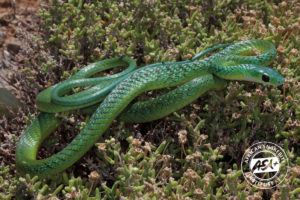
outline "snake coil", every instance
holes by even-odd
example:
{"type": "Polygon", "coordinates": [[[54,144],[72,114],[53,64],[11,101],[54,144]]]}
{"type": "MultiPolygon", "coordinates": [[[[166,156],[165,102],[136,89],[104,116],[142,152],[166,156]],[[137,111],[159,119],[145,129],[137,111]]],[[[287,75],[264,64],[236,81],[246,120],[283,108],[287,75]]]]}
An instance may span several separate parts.
{"type": "Polygon", "coordinates": [[[232,44],[224,44],[207,49],[190,60],[179,62],[157,63],[136,69],[136,64],[133,59],[126,57],[113,58],[91,64],[84,68],[67,80],[44,90],[37,97],[37,105],[41,112],[22,135],[16,149],[16,165],[19,172],[26,174],[38,175],[43,177],[61,172],[73,164],[88,151],[117,117],[121,120],[128,122],[145,122],[161,118],[189,104],[209,90],[222,90],[226,85],[226,80],[236,80],[249,81],[276,86],[283,84],[284,78],[275,70],[262,66],[271,62],[277,52],[272,43],[261,40],[249,40],[232,44]],[[53,113],[73,110],[78,108],[83,113],[92,113],[90,120],[77,136],[73,139],[71,143],[58,153],[48,158],[40,160],[36,160],[37,152],[41,144],[63,121],[53,113]],[[143,102],[130,103],[133,99],[143,92],[173,86],[179,87],[154,99],[143,102]],[[125,65],[129,66],[126,70],[118,74],[106,77],[88,78],[99,72],[107,69],[125,65]],[[202,55],[220,48],[225,48],[219,52],[202,60],[198,60],[202,55]],[[88,89],[65,97],[74,87],[89,87],[88,89]],[[255,49],[261,52],[259,55],[251,56],[255,49]]]}

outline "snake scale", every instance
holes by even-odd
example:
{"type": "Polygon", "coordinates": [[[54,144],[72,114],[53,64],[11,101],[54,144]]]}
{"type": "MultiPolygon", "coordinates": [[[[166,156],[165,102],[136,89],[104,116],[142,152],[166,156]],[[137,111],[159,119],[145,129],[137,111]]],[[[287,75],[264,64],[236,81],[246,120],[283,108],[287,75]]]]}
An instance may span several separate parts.
{"type": "Polygon", "coordinates": [[[147,122],[161,118],[191,103],[209,90],[222,90],[226,85],[226,80],[236,80],[256,82],[266,85],[278,86],[284,84],[284,78],[277,71],[264,66],[271,62],[275,56],[276,50],[271,42],[260,40],[249,40],[230,44],[219,45],[208,49],[189,60],[178,62],[157,63],[137,69],[135,61],[127,57],[119,57],[97,62],[87,66],[67,80],[50,87],[41,92],[37,97],[38,108],[42,111],[25,131],[18,143],[16,151],[16,162],[17,170],[23,174],[39,175],[43,177],[61,172],[73,164],[91,148],[116,118],[126,122],[147,122]],[[88,113],[92,114],[89,121],[77,136],[64,149],[48,158],[40,160],[36,160],[37,152],[41,144],[63,121],[53,113],[73,110],[79,108],[81,113],[88,113]],[[167,93],[147,101],[131,103],[134,98],[146,91],[175,86],[179,86],[167,93]],[[128,66],[127,70],[114,75],[102,77],[92,77],[100,71],[124,65],[128,66]],[[76,94],[67,95],[74,87],[90,87],[76,94]],[[198,59],[205,54],[220,48],[224,49],[202,60],[198,59]],[[260,52],[255,54],[254,50],[260,52]]]}

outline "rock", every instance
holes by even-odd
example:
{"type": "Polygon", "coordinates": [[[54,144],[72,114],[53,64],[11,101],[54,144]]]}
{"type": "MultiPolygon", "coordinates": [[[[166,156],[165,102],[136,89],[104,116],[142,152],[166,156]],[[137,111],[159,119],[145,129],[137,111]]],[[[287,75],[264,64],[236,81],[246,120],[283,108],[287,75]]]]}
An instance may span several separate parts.
{"type": "Polygon", "coordinates": [[[8,69],[12,69],[13,68],[13,64],[10,62],[4,59],[2,61],[2,67],[8,69]]]}
{"type": "Polygon", "coordinates": [[[3,50],[3,55],[6,61],[7,60],[11,60],[12,58],[11,54],[6,50],[3,50]]]}
{"type": "Polygon", "coordinates": [[[7,24],[9,24],[12,19],[13,21],[13,14],[9,13],[0,13],[0,25],[7,26],[9,25],[7,24]]]}
{"type": "Polygon", "coordinates": [[[4,8],[9,7],[11,7],[12,4],[10,0],[0,0],[0,7],[4,8]]]}
{"type": "Polygon", "coordinates": [[[12,117],[12,113],[8,111],[10,110],[14,112],[17,112],[18,108],[22,106],[22,105],[18,99],[12,94],[7,90],[3,88],[0,88],[0,116],[2,115],[6,115],[8,117],[12,117]]]}
{"type": "Polygon", "coordinates": [[[14,40],[10,41],[7,43],[7,49],[10,53],[15,54],[17,54],[21,48],[21,44],[17,41],[14,40]]]}

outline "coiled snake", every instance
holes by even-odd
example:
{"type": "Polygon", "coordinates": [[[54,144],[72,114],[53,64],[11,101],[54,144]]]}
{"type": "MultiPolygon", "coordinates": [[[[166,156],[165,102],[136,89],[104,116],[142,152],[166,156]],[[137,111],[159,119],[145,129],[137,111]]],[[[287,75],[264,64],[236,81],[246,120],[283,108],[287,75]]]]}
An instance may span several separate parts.
{"type": "Polygon", "coordinates": [[[219,45],[208,49],[190,60],[179,62],[157,63],[136,69],[135,61],[127,57],[122,57],[109,59],[88,65],[69,79],[46,89],[37,96],[37,105],[41,112],[23,134],[20,139],[16,151],[16,166],[20,173],[44,176],[51,175],[62,171],[69,167],[85,154],[97,141],[117,116],[121,120],[128,122],[146,122],[161,118],[189,104],[207,91],[224,89],[227,80],[235,80],[250,81],[269,85],[278,86],[284,83],[284,78],[275,70],[262,66],[267,64],[274,58],[276,51],[272,43],[261,40],[249,40],[232,44],[219,45]],[[36,159],[38,150],[43,140],[61,124],[62,120],[54,115],[55,112],[70,111],[78,108],[83,113],[93,113],[89,121],[77,136],[73,139],[71,143],[58,153],[48,158],[40,160],[36,159]],[[142,102],[130,103],[133,99],[143,92],[173,86],[179,87],[154,99],[142,102]],[[129,66],[125,71],[111,76],[94,78],[88,78],[102,70],[125,65],[129,66]],[[86,87],[93,86],[88,89],[71,95],[65,96],[73,87],[86,87]],[[198,60],[203,54],[225,47],[222,51],[204,59],[198,60]],[[261,54],[252,56],[255,49],[261,54]]]}

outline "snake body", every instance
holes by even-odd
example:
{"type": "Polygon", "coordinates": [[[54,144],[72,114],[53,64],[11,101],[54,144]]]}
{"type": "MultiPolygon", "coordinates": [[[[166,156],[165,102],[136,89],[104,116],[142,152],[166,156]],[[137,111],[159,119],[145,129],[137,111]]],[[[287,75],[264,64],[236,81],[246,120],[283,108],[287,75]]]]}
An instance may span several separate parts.
{"type": "Polygon", "coordinates": [[[26,130],[20,139],[16,151],[16,162],[18,171],[24,174],[38,175],[43,177],[61,172],[73,164],[91,148],[117,117],[121,120],[128,122],[147,122],[161,118],[187,105],[209,90],[222,90],[226,85],[226,80],[241,80],[257,82],[267,85],[279,86],[284,83],[284,78],[275,70],[262,66],[267,64],[274,58],[276,51],[272,43],[260,40],[250,40],[231,44],[219,45],[206,50],[190,60],[179,62],[158,63],[135,69],[135,61],[127,57],[113,58],[89,65],[77,73],[68,80],[48,88],[40,93],[37,98],[37,104],[41,112],[26,130]],[[89,121],[77,136],[63,150],[48,158],[40,160],[35,159],[42,141],[61,124],[62,120],[54,115],[55,112],[70,111],[78,108],[83,113],[88,113],[92,114],[89,121]],[[150,100],[142,102],[131,103],[133,99],[143,92],[174,86],[179,86],[167,93],[150,100]],[[100,71],[121,65],[128,65],[128,69],[118,74],[106,77],[96,78],[88,78],[100,71]],[[86,87],[92,85],[89,89],[71,95],[65,96],[73,87],[86,87]],[[224,47],[222,51],[199,61],[198,58],[206,53],[224,47]],[[254,49],[260,50],[260,55],[250,56],[254,49]]]}

